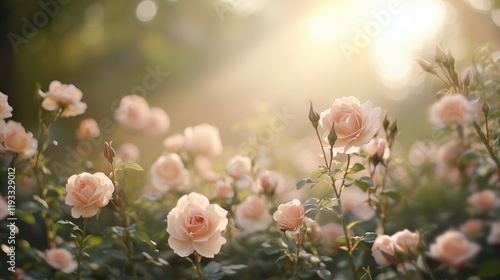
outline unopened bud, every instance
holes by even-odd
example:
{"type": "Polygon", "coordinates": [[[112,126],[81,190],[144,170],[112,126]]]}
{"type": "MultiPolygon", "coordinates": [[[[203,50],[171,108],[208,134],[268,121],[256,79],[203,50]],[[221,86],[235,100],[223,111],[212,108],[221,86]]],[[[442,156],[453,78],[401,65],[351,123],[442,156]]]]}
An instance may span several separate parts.
{"type": "Polygon", "coordinates": [[[318,127],[318,123],[320,119],[320,115],[319,114],[314,107],[314,106],[311,100],[310,102],[309,119],[310,120],[312,124],[315,129],[318,127]]]}
{"type": "Polygon", "coordinates": [[[335,131],[334,125],[336,124],[334,123],[333,123],[330,131],[328,137],[329,145],[330,143],[331,147],[333,147],[337,139],[337,135],[335,131]]]}
{"type": "Polygon", "coordinates": [[[390,132],[392,136],[396,135],[397,131],[398,133],[397,121],[395,120],[391,126],[390,131],[390,132]]]}
{"type": "Polygon", "coordinates": [[[417,58],[416,61],[420,66],[423,70],[424,71],[430,73],[436,73],[431,64],[427,61],[421,58],[417,58]]]}
{"type": "Polygon", "coordinates": [[[488,116],[490,109],[490,108],[486,100],[483,103],[482,107],[482,111],[485,117],[489,117],[488,116]]]}
{"type": "Polygon", "coordinates": [[[387,132],[390,124],[390,121],[388,119],[387,114],[386,112],[383,122],[383,127],[386,132],[387,132]]]}
{"type": "Polygon", "coordinates": [[[449,65],[453,71],[455,68],[455,60],[451,52],[452,51],[449,51],[447,57],[447,59],[449,63],[449,65]]]}
{"type": "Polygon", "coordinates": [[[470,69],[468,69],[466,73],[466,75],[463,81],[464,85],[467,87],[469,86],[472,80],[472,73],[470,69]]]}
{"type": "Polygon", "coordinates": [[[112,141],[109,143],[105,141],[104,157],[108,160],[108,162],[112,163],[114,159],[115,155],[115,152],[111,145],[112,143],[112,141]]]}
{"type": "Polygon", "coordinates": [[[447,61],[446,56],[443,51],[440,47],[436,45],[435,61],[438,63],[445,62],[447,61]]]}

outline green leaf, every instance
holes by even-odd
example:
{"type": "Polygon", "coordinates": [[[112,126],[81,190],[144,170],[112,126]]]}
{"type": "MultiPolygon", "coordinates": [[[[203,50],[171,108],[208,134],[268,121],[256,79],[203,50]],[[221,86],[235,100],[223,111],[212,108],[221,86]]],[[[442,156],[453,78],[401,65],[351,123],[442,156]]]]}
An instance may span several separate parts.
{"type": "Polygon", "coordinates": [[[364,176],[354,181],[354,184],[360,188],[365,192],[369,189],[369,188],[374,186],[374,182],[373,181],[370,177],[364,176]]]}
{"type": "Polygon", "coordinates": [[[350,174],[354,174],[361,171],[365,169],[365,168],[362,164],[358,163],[355,163],[352,167],[348,169],[347,173],[350,174]]]}
{"type": "Polygon", "coordinates": [[[131,162],[127,163],[120,163],[117,169],[129,170],[140,171],[144,171],[144,170],[139,164],[131,162]]]}
{"type": "Polygon", "coordinates": [[[500,275],[500,260],[492,259],[494,260],[487,260],[480,265],[479,270],[479,277],[484,278],[491,278],[500,275]]]}
{"type": "Polygon", "coordinates": [[[222,266],[218,263],[214,261],[212,261],[209,263],[204,267],[202,275],[207,279],[210,280],[218,280],[223,278],[224,276],[225,275],[223,269],[222,271],[222,266]]]}
{"type": "Polygon", "coordinates": [[[354,226],[361,222],[362,222],[362,220],[358,220],[356,221],[350,222],[347,226],[348,229],[350,229],[354,226]]]}
{"type": "Polygon", "coordinates": [[[281,270],[286,262],[286,261],[288,258],[288,256],[287,255],[284,255],[280,256],[280,257],[276,259],[276,264],[279,270],[281,270]]]}
{"type": "Polygon", "coordinates": [[[375,242],[375,240],[378,236],[378,234],[373,232],[366,232],[362,237],[362,239],[364,242],[371,243],[375,242]]]}
{"type": "Polygon", "coordinates": [[[299,180],[296,184],[296,190],[298,190],[302,189],[304,185],[314,182],[309,178],[301,180],[299,180]]]}
{"type": "Polygon", "coordinates": [[[327,280],[331,279],[331,272],[327,270],[327,269],[323,267],[319,267],[317,270],[317,272],[318,276],[322,279],[327,280]]]}
{"type": "Polygon", "coordinates": [[[432,224],[424,227],[419,230],[418,231],[421,237],[424,238],[430,234],[430,233],[438,228],[437,225],[432,224]]]}
{"type": "Polygon", "coordinates": [[[80,230],[79,226],[72,222],[67,220],[60,220],[55,223],[63,225],[68,225],[72,226],[73,231],[81,231],[81,228],[80,230]]]}
{"type": "Polygon", "coordinates": [[[309,178],[314,182],[318,181],[319,178],[325,174],[328,173],[328,169],[324,166],[320,166],[314,171],[313,171],[309,178]]]}
{"type": "Polygon", "coordinates": [[[248,267],[246,266],[248,265],[240,264],[231,264],[233,265],[228,265],[222,266],[222,270],[224,271],[225,275],[231,275],[236,274],[236,270],[240,270],[248,267]]]}
{"type": "Polygon", "coordinates": [[[404,200],[404,197],[400,194],[398,192],[392,191],[385,191],[387,192],[382,192],[381,195],[388,197],[396,201],[400,202],[404,200]]]}

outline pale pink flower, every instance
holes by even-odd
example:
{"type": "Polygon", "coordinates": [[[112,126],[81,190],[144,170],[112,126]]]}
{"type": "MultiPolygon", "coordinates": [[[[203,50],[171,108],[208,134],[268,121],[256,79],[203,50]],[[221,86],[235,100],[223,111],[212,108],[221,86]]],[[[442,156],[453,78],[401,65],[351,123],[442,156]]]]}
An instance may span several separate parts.
{"type": "Polygon", "coordinates": [[[406,257],[415,258],[418,256],[417,252],[417,248],[420,238],[418,232],[412,232],[407,229],[397,232],[391,236],[391,241],[395,244],[395,248],[402,251],[406,257]]]}
{"type": "Polygon", "coordinates": [[[166,138],[163,142],[163,146],[169,150],[170,152],[174,152],[175,153],[179,151],[184,147],[184,143],[185,139],[184,140],[184,135],[180,134],[175,134],[166,138]]]}
{"type": "Polygon", "coordinates": [[[9,213],[7,199],[2,197],[0,194],[0,221],[4,220],[8,215],[9,213]]]}
{"type": "Polygon", "coordinates": [[[53,248],[45,251],[45,258],[48,264],[53,268],[57,270],[60,270],[65,273],[72,273],[76,269],[78,265],[73,256],[67,249],[61,248],[53,248]]]}
{"type": "Polygon", "coordinates": [[[214,184],[214,188],[218,198],[222,199],[226,199],[230,198],[234,196],[234,192],[232,187],[231,184],[224,179],[223,178],[219,178],[221,179],[216,180],[214,184]]]}
{"type": "Polygon", "coordinates": [[[3,143],[3,153],[14,153],[18,154],[23,158],[29,158],[33,156],[37,151],[38,146],[38,142],[33,136],[32,132],[27,132],[21,124],[15,121],[9,120],[6,124],[8,132],[7,136],[3,143]]]}
{"type": "Polygon", "coordinates": [[[328,143],[328,136],[334,123],[337,139],[333,147],[334,155],[338,152],[343,153],[354,153],[359,151],[360,147],[370,142],[370,141],[380,127],[380,121],[378,118],[382,112],[380,107],[372,108],[372,101],[365,101],[362,105],[356,97],[352,96],[348,96],[335,99],[331,108],[324,111],[321,114],[320,124],[325,131],[322,138],[328,143]]]}
{"type": "Polygon", "coordinates": [[[331,247],[337,243],[337,239],[345,235],[343,228],[341,225],[334,223],[329,223],[327,224],[322,226],[321,229],[321,241],[327,245],[331,247]]]}
{"type": "Polygon", "coordinates": [[[87,118],[80,122],[79,126],[76,133],[77,137],[78,140],[91,139],[97,137],[100,135],[100,130],[98,124],[95,119],[91,118],[87,118]]]}
{"type": "Polygon", "coordinates": [[[372,138],[370,142],[362,147],[361,149],[369,153],[371,158],[373,158],[376,154],[378,158],[380,160],[386,160],[388,159],[390,155],[390,151],[389,146],[385,138],[372,138]]]}
{"type": "Polygon", "coordinates": [[[497,197],[494,191],[490,190],[483,190],[483,191],[475,193],[468,197],[467,201],[469,205],[476,209],[480,211],[486,212],[491,210],[495,208],[499,205],[499,202],[497,197]]]}
{"type": "Polygon", "coordinates": [[[480,250],[481,248],[478,244],[468,241],[464,234],[454,229],[451,229],[437,237],[434,243],[429,246],[429,256],[440,261],[447,266],[455,268],[459,268],[462,267],[471,261],[480,250]]]}
{"type": "Polygon", "coordinates": [[[285,188],[286,181],[284,177],[279,172],[268,170],[264,170],[266,171],[262,171],[259,175],[260,190],[258,191],[261,191],[266,194],[279,194],[284,192],[285,188]]]}
{"type": "Polygon", "coordinates": [[[276,222],[277,222],[278,226],[281,230],[289,230],[294,231],[298,230],[301,225],[305,220],[305,214],[304,207],[298,199],[294,199],[287,203],[279,205],[277,210],[274,212],[273,217],[276,222]]]}
{"type": "Polygon", "coordinates": [[[145,126],[149,119],[150,113],[150,109],[148,104],[146,100],[142,97],[135,95],[129,95],[122,98],[119,105],[118,109],[114,113],[115,120],[119,123],[127,127],[134,129],[141,129],[145,126]]]}
{"type": "Polygon", "coordinates": [[[488,244],[500,244],[500,221],[498,221],[491,224],[491,229],[487,239],[488,244]]]}
{"type": "Polygon", "coordinates": [[[445,95],[431,106],[430,112],[431,116],[431,120],[434,124],[438,126],[453,125],[460,125],[469,123],[473,121],[474,115],[474,109],[471,103],[461,94],[457,93],[452,95],[445,95]]]}
{"type": "Polygon", "coordinates": [[[221,232],[225,229],[228,223],[227,214],[228,212],[216,204],[210,204],[208,199],[204,196],[193,192],[188,195],[182,196],[177,203],[176,207],[171,210],[167,217],[167,231],[170,235],[168,242],[169,246],[173,249],[176,254],[182,257],[187,257],[195,251],[207,258],[212,258],[219,253],[222,245],[226,243],[226,239],[221,236],[221,232]]]}
{"type": "Polygon", "coordinates": [[[170,189],[170,187],[186,183],[187,177],[189,177],[189,173],[181,159],[177,154],[172,153],[160,156],[153,164],[150,169],[151,179],[152,184],[160,191],[166,191],[170,189]]]}
{"type": "Polygon", "coordinates": [[[399,262],[395,255],[395,250],[402,251],[402,248],[398,245],[394,243],[390,236],[386,235],[379,235],[376,239],[372,247],[372,255],[377,263],[377,264],[381,265],[390,264],[395,264],[399,262]]]}
{"type": "Polygon", "coordinates": [[[0,119],[5,119],[11,117],[12,117],[12,112],[13,108],[8,104],[8,96],[0,92],[0,119]]]}
{"type": "Polygon", "coordinates": [[[368,199],[368,193],[364,192],[358,187],[353,185],[347,188],[342,192],[341,199],[342,204],[344,212],[348,213],[352,213],[354,214],[363,220],[368,220],[375,216],[375,212],[369,205],[365,204],[368,199]]]}
{"type": "Polygon", "coordinates": [[[461,225],[460,230],[470,237],[474,237],[479,235],[481,232],[483,227],[483,223],[482,220],[478,219],[470,219],[465,222],[465,223],[461,225]]]}
{"type": "Polygon", "coordinates": [[[235,214],[236,218],[236,222],[238,226],[248,233],[264,230],[270,225],[273,219],[270,214],[264,198],[256,195],[251,195],[246,198],[242,203],[237,206],[235,214]]]}
{"type": "Polygon", "coordinates": [[[62,84],[58,81],[52,81],[49,86],[49,90],[45,93],[40,90],[39,94],[44,98],[41,104],[42,108],[48,111],[54,111],[58,109],[58,108],[62,108],[63,110],[61,114],[62,117],[69,117],[79,115],[84,113],[87,108],[87,105],[81,101],[83,95],[81,91],[72,84],[62,84]]]}
{"type": "Polygon", "coordinates": [[[248,157],[240,155],[236,155],[229,160],[226,165],[226,170],[228,174],[232,177],[236,179],[242,179],[246,176],[251,176],[252,172],[252,166],[251,159],[248,157]]]}
{"type": "Polygon", "coordinates": [[[73,206],[71,210],[71,214],[73,218],[80,218],[78,217],[88,218],[96,215],[100,208],[106,206],[112,197],[115,188],[112,181],[103,173],[99,172],[92,174],[84,172],[78,175],[73,175],[69,177],[66,185],[67,195],[65,201],[66,205],[73,206]]]}
{"type": "Polygon", "coordinates": [[[196,170],[201,177],[206,180],[211,181],[218,179],[220,176],[213,171],[211,161],[205,157],[201,156],[197,156],[199,157],[196,157],[194,165],[196,170]]]}
{"type": "Polygon", "coordinates": [[[161,108],[160,108],[154,107],[156,108],[150,108],[150,112],[149,117],[144,127],[144,131],[148,134],[153,135],[159,135],[164,134],[169,130],[170,126],[170,119],[166,112],[161,108]]]}
{"type": "Polygon", "coordinates": [[[208,157],[217,156],[222,153],[222,145],[221,140],[219,135],[219,131],[217,127],[207,124],[201,124],[194,127],[189,127],[185,129],[184,134],[185,140],[184,145],[185,149],[191,153],[196,155],[200,155],[208,157]]]}
{"type": "Polygon", "coordinates": [[[117,151],[116,155],[120,162],[136,162],[139,160],[140,156],[140,151],[137,146],[131,143],[125,143],[121,145],[120,145],[117,151]]]}

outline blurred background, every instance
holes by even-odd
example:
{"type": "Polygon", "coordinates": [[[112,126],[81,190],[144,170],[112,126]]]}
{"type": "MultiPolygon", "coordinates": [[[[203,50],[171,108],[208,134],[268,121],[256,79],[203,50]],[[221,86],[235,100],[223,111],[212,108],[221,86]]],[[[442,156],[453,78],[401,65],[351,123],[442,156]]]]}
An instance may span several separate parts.
{"type": "MultiPolygon", "coordinates": [[[[152,155],[154,160],[161,151],[161,139],[175,133],[182,133],[185,127],[205,122],[218,126],[224,146],[236,149],[241,141],[247,141],[253,132],[247,128],[269,117],[280,118],[283,129],[278,132],[291,139],[299,139],[306,135],[314,135],[307,117],[309,100],[313,100],[319,112],[327,108],[336,97],[354,95],[362,101],[369,99],[387,111],[391,118],[399,117],[401,146],[408,149],[415,140],[431,137],[432,129],[428,122],[428,108],[436,92],[445,86],[435,78],[422,73],[414,58],[421,57],[432,62],[436,44],[453,51],[459,69],[469,66],[475,49],[487,43],[498,46],[500,39],[500,1],[488,0],[351,0],[347,1],[321,0],[132,0],[73,1],[69,0],[5,0],[0,2],[1,41],[0,91],[8,95],[10,104],[14,109],[12,119],[22,122],[28,130],[36,131],[37,106],[35,102],[37,82],[45,92],[50,82],[56,80],[79,87],[89,108],[84,115],[62,120],[54,127],[53,136],[62,145],[76,144],[74,133],[79,122],[85,118],[112,118],[118,101],[125,95],[138,94],[146,97],[150,105],[163,108],[170,116],[171,126],[168,134],[146,141],[157,141],[158,147],[146,142],[140,152],[152,155]]],[[[103,137],[106,141],[117,138],[123,131],[119,129],[103,137]]],[[[264,144],[276,141],[271,135],[264,144]]]]}

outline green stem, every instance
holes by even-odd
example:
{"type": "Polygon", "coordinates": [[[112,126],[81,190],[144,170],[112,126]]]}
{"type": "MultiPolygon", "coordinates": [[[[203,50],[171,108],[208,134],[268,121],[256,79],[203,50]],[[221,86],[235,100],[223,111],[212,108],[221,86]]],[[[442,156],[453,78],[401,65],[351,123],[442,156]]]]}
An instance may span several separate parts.
{"type": "MultiPolygon", "coordinates": [[[[328,162],[325,151],[323,147],[323,142],[322,144],[321,138],[318,131],[317,127],[316,126],[315,130],[318,140],[320,144],[320,145],[323,155],[325,163],[325,166],[329,169],[331,169],[328,163],[328,162]]],[[[331,160],[330,161],[331,163],[331,160]]]]}
{"type": "Polygon", "coordinates": [[[197,271],[197,275],[199,280],[204,280],[203,273],[202,275],[201,259],[201,255],[197,252],[195,250],[194,256],[196,269],[197,271]]]}
{"type": "Polygon", "coordinates": [[[81,251],[77,254],[77,265],[78,263],[76,279],[79,280],[81,279],[81,270],[82,262],[81,257],[82,253],[84,250],[84,243],[86,230],[88,219],[89,218],[84,218],[83,227],[79,242],[78,241],[78,246],[81,251]]]}
{"type": "Polygon", "coordinates": [[[475,120],[473,124],[473,125],[481,140],[487,149],[490,156],[497,166],[497,167],[500,171],[500,162],[498,158],[498,157],[493,150],[484,134],[481,129],[479,125],[475,120]]]}
{"type": "Polygon", "coordinates": [[[426,258],[422,255],[421,259],[424,266],[428,275],[430,276],[432,280],[436,280],[433,273],[432,272],[427,262],[426,258]]]}

